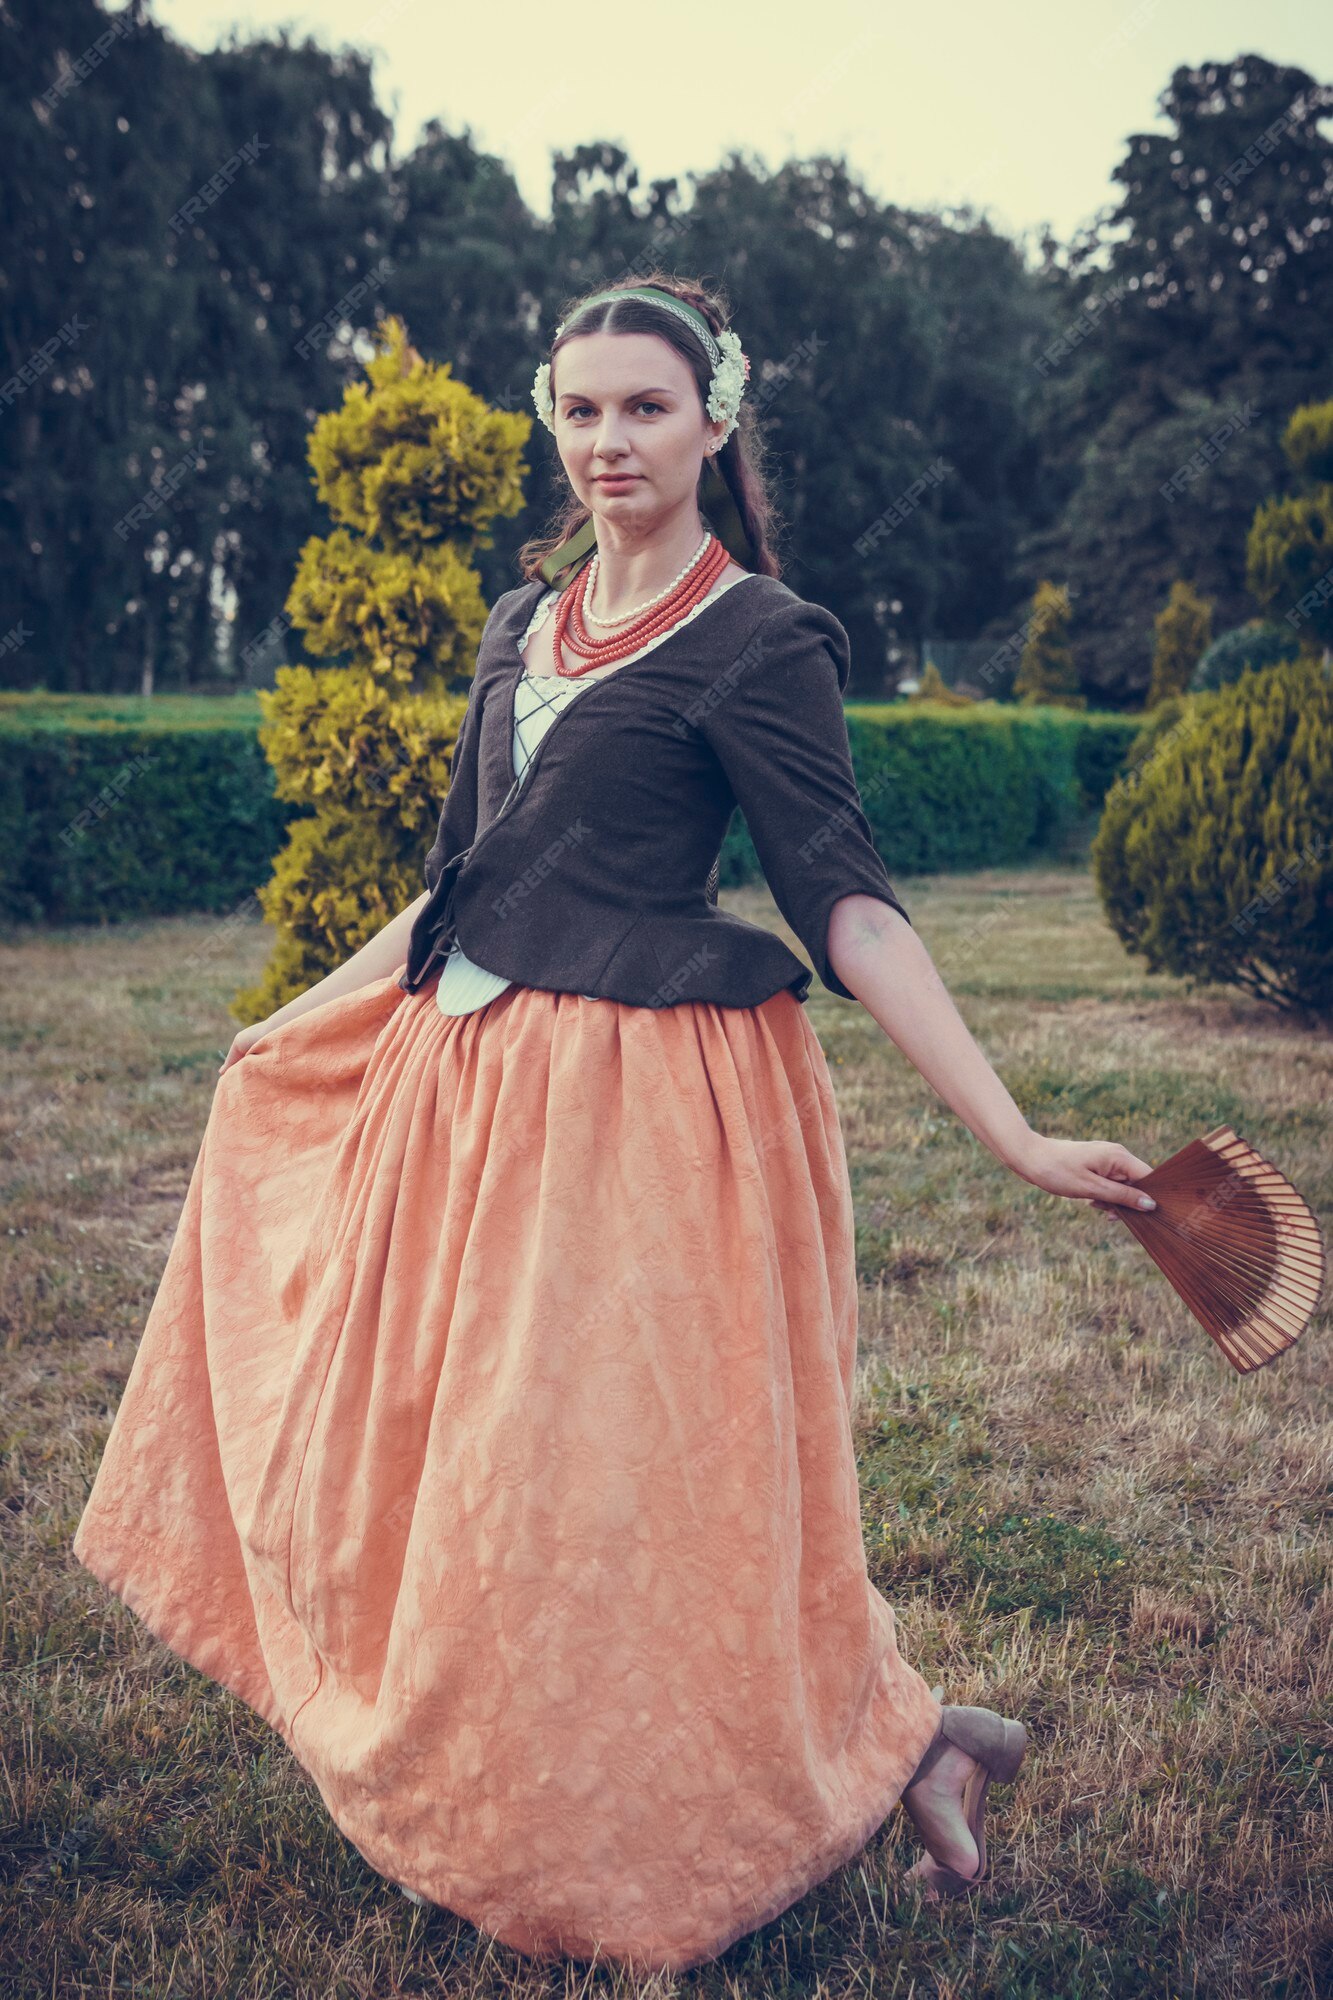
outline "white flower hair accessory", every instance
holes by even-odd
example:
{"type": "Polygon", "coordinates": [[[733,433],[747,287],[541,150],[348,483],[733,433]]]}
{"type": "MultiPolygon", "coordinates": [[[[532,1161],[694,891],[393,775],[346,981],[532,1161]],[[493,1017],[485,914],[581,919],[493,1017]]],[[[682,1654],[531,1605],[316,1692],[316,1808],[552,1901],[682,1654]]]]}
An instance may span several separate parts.
{"type": "MultiPolygon", "coordinates": [[[[716,334],[696,308],[654,289],[620,287],[597,298],[639,297],[678,315],[690,325],[705,346],[713,365],[706,405],[707,415],[715,421],[725,420],[726,427],[721,437],[707,446],[710,451],[720,449],[739,422],[739,410],[751,367],[736,334],[727,328],[716,334]]],[[[550,385],[551,369],[549,361],[542,362],[535,371],[532,396],[539,419],[554,434],[554,408],[550,385]]],[[[567,321],[555,329],[558,338],[567,321]]],[[[592,298],[583,302],[584,306],[599,302],[592,298]]]]}
{"type": "Polygon", "coordinates": [[[538,367],[535,373],[532,391],[533,400],[540,420],[550,431],[554,432],[554,408],[550,387],[550,377],[551,371],[549,361],[543,361],[538,367]]]}
{"type": "Polygon", "coordinates": [[[726,419],[726,427],[718,446],[725,443],[739,422],[739,410],[749,374],[749,360],[744,354],[738,337],[729,329],[725,329],[716,337],[722,350],[722,359],[715,365],[710,384],[710,391],[706,407],[708,415],[715,420],[726,419]]]}

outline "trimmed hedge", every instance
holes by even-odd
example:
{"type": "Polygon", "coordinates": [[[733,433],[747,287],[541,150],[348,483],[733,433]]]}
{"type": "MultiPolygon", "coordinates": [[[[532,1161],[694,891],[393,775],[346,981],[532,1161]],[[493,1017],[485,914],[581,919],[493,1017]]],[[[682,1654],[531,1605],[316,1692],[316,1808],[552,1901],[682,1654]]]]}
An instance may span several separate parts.
{"type": "Polygon", "coordinates": [[[233,910],[268,879],[288,821],[309,813],[274,797],[273,772],[257,742],[261,716],[254,701],[226,702],[225,709],[253,711],[233,717],[217,702],[165,701],[149,723],[138,718],[154,704],[132,701],[97,703],[41,698],[0,703],[0,916],[11,921],[112,921],[148,915],[233,910]]]}
{"type": "MultiPolygon", "coordinates": [[[[0,915],[9,920],[91,921],[234,908],[269,878],[288,823],[308,813],[274,797],[273,773],[258,745],[259,711],[252,698],[150,702],[38,696],[0,698],[0,915]]],[[[848,734],[864,808],[886,866],[894,876],[1007,865],[1056,849],[1072,822],[1095,810],[1124,765],[1142,718],[980,702],[964,709],[915,703],[848,707],[848,734]]],[[[739,811],[722,848],[721,881],[729,886],[759,878],[758,862],[739,811]]]]}
{"type": "MultiPolygon", "coordinates": [[[[1071,825],[1096,810],[1125,763],[1142,717],[1078,712],[1062,708],[978,702],[963,708],[915,702],[889,705],[850,705],[846,711],[850,748],[863,805],[877,847],[892,877],[1008,865],[1058,850],[1071,825]]],[[[741,814],[736,814],[722,851],[721,880],[726,887],[757,879],[761,871],[741,814]]]]}

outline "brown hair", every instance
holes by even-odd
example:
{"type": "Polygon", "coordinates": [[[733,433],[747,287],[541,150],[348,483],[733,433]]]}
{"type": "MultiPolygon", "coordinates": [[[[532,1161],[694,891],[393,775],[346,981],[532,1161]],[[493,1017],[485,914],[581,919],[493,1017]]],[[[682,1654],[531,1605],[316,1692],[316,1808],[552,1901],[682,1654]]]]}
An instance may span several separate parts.
{"type": "MultiPolygon", "coordinates": [[[[753,405],[743,397],[736,425],[722,447],[710,457],[728,486],[755,557],[753,572],[780,577],[780,564],[769,542],[776,516],[762,465],[763,449],[753,405]]],[[[583,309],[578,299],[560,314],[564,326],[549,350],[552,364],[562,345],[572,337],[599,330],[653,333],[668,341],[686,360],[698,384],[701,408],[706,408],[713,365],[700,339],[685,320],[642,299],[604,299],[583,309]]],[[[589,509],[577,498],[560,468],[568,492],[545,532],[523,543],[516,557],[527,582],[535,580],[546,557],[591,518],[589,509]]],[[[724,328],[730,315],[718,295],[706,291],[701,284],[652,271],[583,294],[587,299],[604,290],[650,286],[665,291],[698,309],[716,333],[724,328]]],[[[709,461],[706,457],[701,468],[701,484],[709,461]]],[[[557,369],[552,365],[552,396],[557,369]]]]}

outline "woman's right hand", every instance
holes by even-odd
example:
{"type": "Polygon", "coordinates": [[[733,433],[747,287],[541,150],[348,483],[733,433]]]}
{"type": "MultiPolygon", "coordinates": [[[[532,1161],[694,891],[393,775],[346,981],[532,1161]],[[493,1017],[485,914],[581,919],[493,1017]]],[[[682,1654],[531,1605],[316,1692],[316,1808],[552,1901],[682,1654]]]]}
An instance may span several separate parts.
{"type": "Polygon", "coordinates": [[[1087,1200],[1093,1208],[1112,1213],[1118,1205],[1152,1210],[1158,1205],[1148,1194],[1134,1194],[1133,1183],[1153,1172],[1152,1165],[1115,1141],[1077,1141],[1031,1134],[1020,1159],[1010,1163],[1021,1178],[1048,1192],[1073,1199],[1087,1200]]]}
{"type": "Polygon", "coordinates": [[[275,1021],[271,1018],[241,1028],[234,1037],[224,1061],[219,1067],[219,1075],[225,1073],[233,1064],[241,1059],[275,1025],[275,1021]]]}

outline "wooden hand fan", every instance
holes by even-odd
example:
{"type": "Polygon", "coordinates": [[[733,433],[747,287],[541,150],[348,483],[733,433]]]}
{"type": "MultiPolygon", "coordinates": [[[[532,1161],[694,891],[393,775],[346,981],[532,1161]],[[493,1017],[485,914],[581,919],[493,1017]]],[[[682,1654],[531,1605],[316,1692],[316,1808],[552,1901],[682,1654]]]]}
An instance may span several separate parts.
{"type": "Polygon", "coordinates": [[[1300,1337],[1320,1300],[1326,1271],[1326,1255],[1318,1225],[1307,1203],[1285,1177],[1225,1124],[1190,1143],[1132,1185],[1157,1201],[1156,1210],[1138,1211],[1124,1204],[1108,1203],[1145,1248],[1202,1326],[1238,1371],[1246,1374],[1272,1361],[1300,1337]]]}

